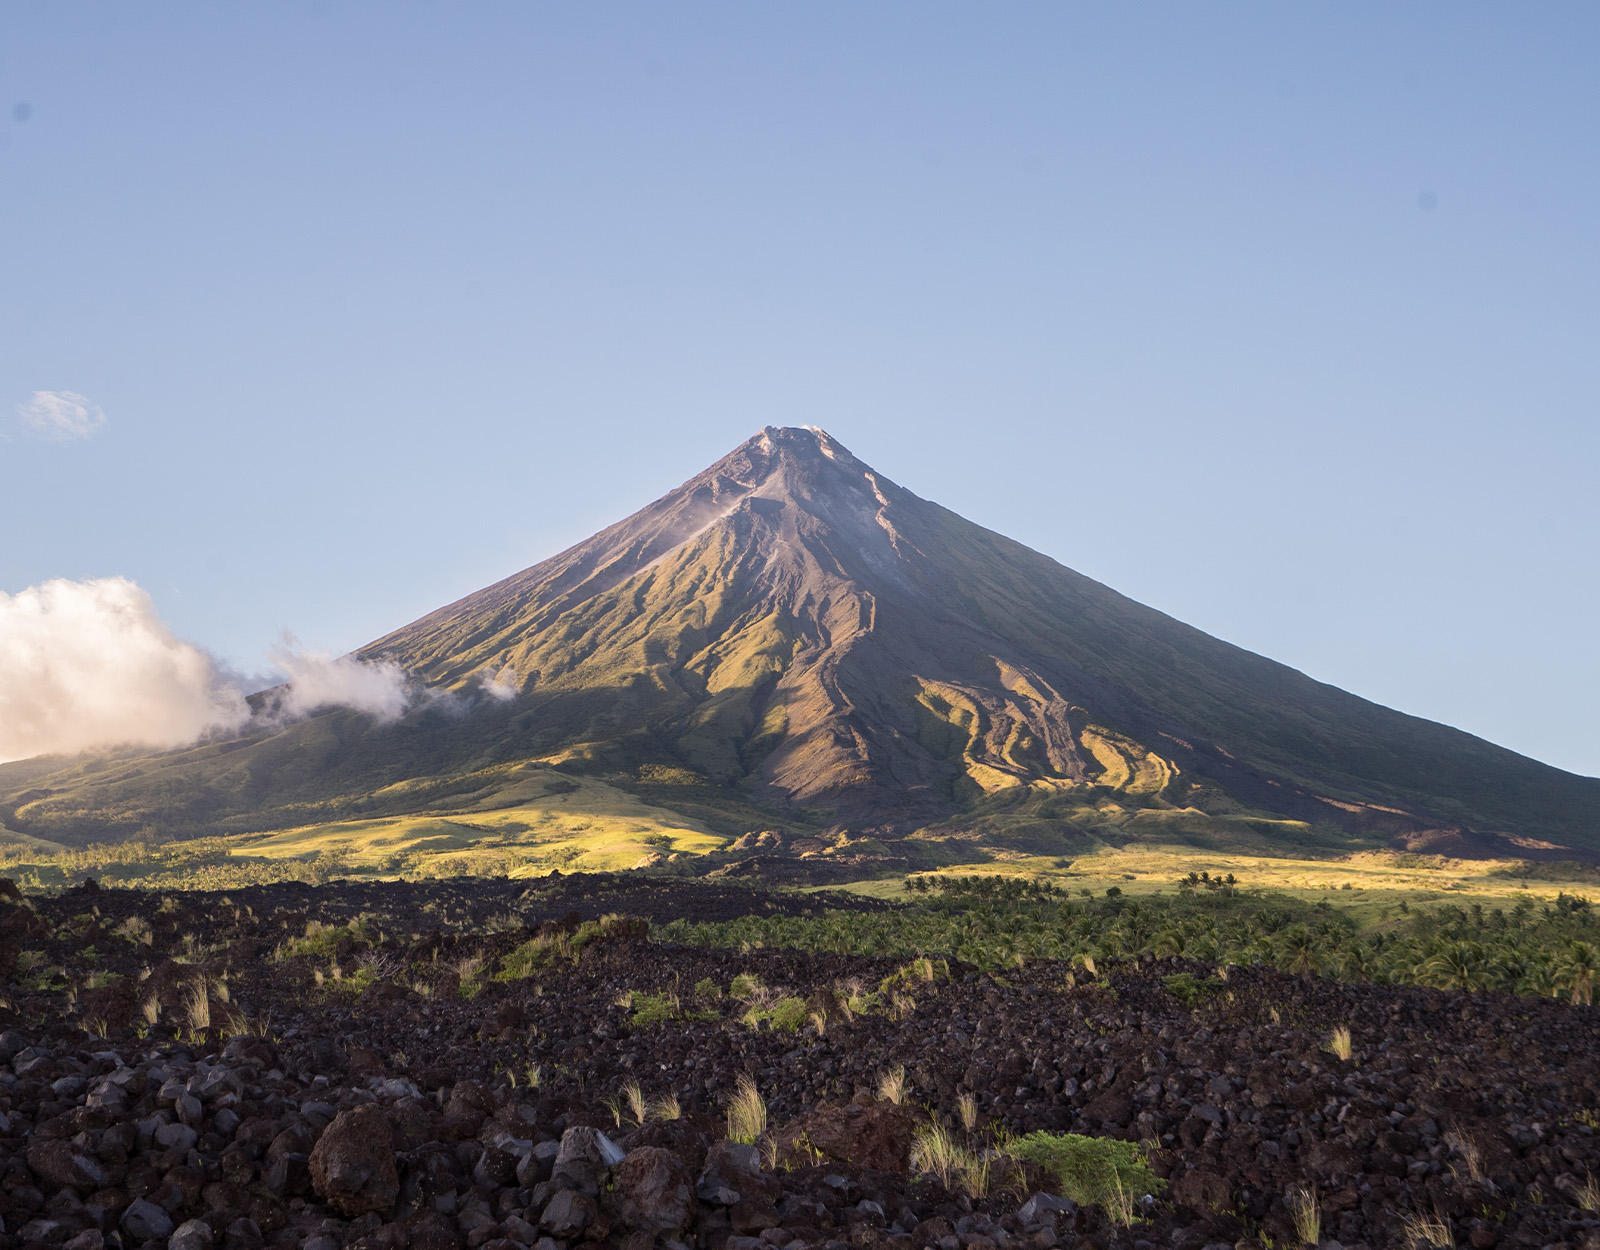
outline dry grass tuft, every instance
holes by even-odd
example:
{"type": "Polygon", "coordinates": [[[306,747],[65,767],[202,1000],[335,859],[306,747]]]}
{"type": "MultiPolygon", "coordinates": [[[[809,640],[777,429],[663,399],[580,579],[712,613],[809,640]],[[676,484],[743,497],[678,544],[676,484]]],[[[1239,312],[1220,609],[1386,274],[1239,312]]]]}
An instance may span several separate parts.
{"type": "Polygon", "coordinates": [[[902,1104],[906,1087],[904,1066],[899,1065],[881,1076],[878,1085],[879,1098],[898,1106],[902,1104]]]}
{"type": "Polygon", "coordinates": [[[1448,1219],[1436,1211],[1431,1217],[1416,1212],[1405,1219],[1405,1238],[1412,1250],[1454,1250],[1455,1242],[1453,1229],[1448,1219]]]}
{"type": "Polygon", "coordinates": [[[1342,1061],[1347,1061],[1351,1058],[1353,1051],[1353,1044],[1350,1029],[1346,1026],[1341,1025],[1333,1030],[1329,1040],[1324,1047],[1326,1051],[1342,1061]]]}
{"type": "Polygon", "coordinates": [[[954,1136],[940,1124],[931,1122],[918,1129],[912,1141],[912,1162],[915,1167],[936,1177],[947,1191],[954,1192],[959,1189],[976,1199],[986,1196],[989,1188],[989,1162],[958,1142],[954,1136]]]}
{"type": "Polygon", "coordinates": [[[1321,1214],[1315,1188],[1309,1184],[1293,1188],[1286,1197],[1293,1221],[1298,1244],[1304,1246],[1317,1246],[1321,1240],[1321,1214]]]}
{"type": "Polygon", "coordinates": [[[622,1085],[622,1094],[630,1114],[637,1124],[644,1124],[647,1113],[646,1101],[641,1088],[637,1080],[632,1080],[622,1085]]]}
{"type": "Polygon", "coordinates": [[[964,1092],[957,1098],[957,1113],[964,1130],[969,1134],[975,1131],[978,1121],[978,1108],[974,1095],[969,1092],[964,1092]]]}
{"type": "Polygon", "coordinates": [[[737,1087],[727,1106],[727,1139],[744,1144],[754,1144],[765,1134],[767,1127],[767,1108],[752,1078],[746,1074],[741,1074],[738,1079],[737,1087]]]}
{"type": "Polygon", "coordinates": [[[208,994],[206,981],[202,978],[197,982],[192,982],[184,986],[182,993],[182,1006],[184,1018],[190,1030],[196,1034],[206,1032],[211,1026],[210,998],[208,994]]]}
{"type": "Polygon", "coordinates": [[[1458,1180],[1474,1183],[1482,1181],[1485,1176],[1482,1149],[1478,1142],[1468,1135],[1456,1132],[1447,1132],[1444,1136],[1444,1141],[1455,1153],[1459,1159],[1459,1164],[1452,1164],[1452,1171],[1458,1180]]]}

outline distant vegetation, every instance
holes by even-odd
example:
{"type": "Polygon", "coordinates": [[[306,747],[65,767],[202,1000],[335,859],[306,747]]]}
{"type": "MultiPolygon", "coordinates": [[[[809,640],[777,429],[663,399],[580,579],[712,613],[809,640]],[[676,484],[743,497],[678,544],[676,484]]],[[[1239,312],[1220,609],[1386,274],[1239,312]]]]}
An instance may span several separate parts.
{"type": "MultiPolygon", "coordinates": [[[[1366,928],[1330,903],[1307,904],[1224,881],[1159,896],[1074,898],[1054,882],[1002,877],[911,880],[915,906],[869,915],[832,911],[815,918],[749,916],[725,923],[672,922],[658,936],[690,944],[786,948],[899,958],[929,955],[951,957],[994,972],[1038,957],[1071,961],[1093,977],[1098,962],[1147,956],[1191,958],[1218,965],[1268,965],[1290,973],[1387,984],[1415,984],[1465,990],[1498,990],[1592,1002],[1600,970],[1600,915],[1585,897],[1563,894],[1542,905],[1527,897],[1508,908],[1448,904],[1424,908],[1399,902],[1391,919],[1366,928]]],[[[1191,980],[1170,988],[1181,998],[1205,992],[1206,982],[1191,980]]]]}

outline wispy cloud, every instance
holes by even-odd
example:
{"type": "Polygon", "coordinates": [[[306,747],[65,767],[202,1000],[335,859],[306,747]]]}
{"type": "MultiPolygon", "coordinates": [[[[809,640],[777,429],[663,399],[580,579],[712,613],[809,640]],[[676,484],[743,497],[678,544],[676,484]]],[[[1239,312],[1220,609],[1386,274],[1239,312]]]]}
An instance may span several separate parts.
{"type": "Polygon", "coordinates": [[[102,409],[83,395],[68,391],[35,391],[26,402],[18,406],[18,415],[25,428],[35,436],[54,441],[86,440],[106,425],[107,419],[102,409]]]}
{"type": "Polygon", "coordinates": [[[288,681],[276,694],[275,707],[278,715],[291,720],[330,707],[345,707],[364,712],[385,723],[400,718],[411,700],[407,680],[399,665],[389,661],[366,662],[349,655],[338,657],[301,651],[291,635],[285,634],[282,644],[270,653],[271,660],[288,674],[288,681]]]}

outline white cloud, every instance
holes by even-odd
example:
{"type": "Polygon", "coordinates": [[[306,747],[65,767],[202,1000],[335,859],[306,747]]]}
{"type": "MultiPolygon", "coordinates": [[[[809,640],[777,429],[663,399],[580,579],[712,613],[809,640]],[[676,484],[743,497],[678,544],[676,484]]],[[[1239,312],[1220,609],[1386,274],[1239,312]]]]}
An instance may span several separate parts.
{"type": "Polygon", "coordinates": [[[371,715],[380,721],[391,721],[404,714],[410,698],[405,675],[398,665],[390,661],[366,662],[349,655],[336,658],[297,649],[292,638],[286,635],[283,644],[272,652],[270,658],[288,674],[288,683],[277,695],[275,706],[279,716],[292,719],[332,706],[348,707],[371,715]]]}
{"type": "MultiPolygon", "coordinates": [[[[252,719],[243,679],[223,669],[207,651],[177,638],[162,620],[149,594],[129,579],[116,577],[83,581],[53,580],[9,596],[0,591],[0,762],[125,745],[162,749],[184,746],[210,735],[244,730],[252,719]]],[[[404,713],[411,697],[403,671],[391,662],[368,664],[349,656],[335,658],[303,652],[288,637],[271,657],[289,676],[274,692],[265,720],[270,727],[333,706],[349,707],[385,722],[404,713]]]]}
{"type": "Polygon", "coordinates": [[[507,664],[491,677],[484,679],[482,686],[483,692],[489,697],[497,701],[504,702],[514,699],[518,693],[517,676],[515,669],[507,664]]]}
{"type": "Polygon", "coordinates": [[[102,409],[84,396],[71,391],[36,391],[17,410],[22,423],[37,436],[56,441],[86,440],[106,424],[106,417],[102,409]]]}
{"type": "Polygon", "coordinates": [[[230,687],[209,654],[175,637],[160,618],[148,593],[126,578],[107,578],[80,582],[54,580],[10,596],[0,592],[0,761],[125,744],[169,748],[192,742],[210,731],[236,729],[249,717],[242,693],[230,687]]]}

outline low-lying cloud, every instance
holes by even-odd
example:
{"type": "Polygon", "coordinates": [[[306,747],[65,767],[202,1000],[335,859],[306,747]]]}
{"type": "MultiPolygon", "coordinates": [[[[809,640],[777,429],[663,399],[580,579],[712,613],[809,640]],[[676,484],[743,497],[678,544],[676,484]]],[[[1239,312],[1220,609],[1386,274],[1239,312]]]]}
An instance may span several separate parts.
{"type": "MultiPolygon", "coordinates": [[[[253,719],[243,680],[228,672],[205,650],[176,637],[161,618],[149,594],[129,579],[117,577],[81,581],[53,580],[9,596],[0,591],[0,761],[128,745],[167,749],[249,728],[253,719]]],[[[287,682],[273,690],[262,719],[279,724],[328,707],[349,707],[386,721],[402,715],[410,697],[407,680],[397,665],[305,653],[286,641],[271,657],[287,674],[287,682]]]]}
{"type": "Polygon", "coordinates": [[[34,436],[54,441],[75,441],[89,438],[106,424],[106,416],[101,408],[83,395],[69,391],[35,391],[26,402],[18,406],[18,415],[25,428],[34,436]]]}
{"type": "Polygon", "coordinates": [[[285,635],[284,643],[270,653],[271,660],[288,674],[287,684],[275,692],[274,709],[282,719],[295,719],[326,708],[338,706],[359,710],[385,722],[397,719],[405,712],[410,696],[405,676],[398,665],[390,661],[364,662],[351,656],[333,657],[298,650],[292,637],[285,635]]]}
{"type": "Polygon", "coordinates": [[[109,578],[80,582],[53,580],[11,596],[0,593],[0,760],[79,751],[92,747],[130,743],[167,748],[191,742],[210,731],[238,728],[250,715],[242,694],[227,683],[211,655],[175,637],[160,618],[148,593],[126,578],[109,578]]]}

